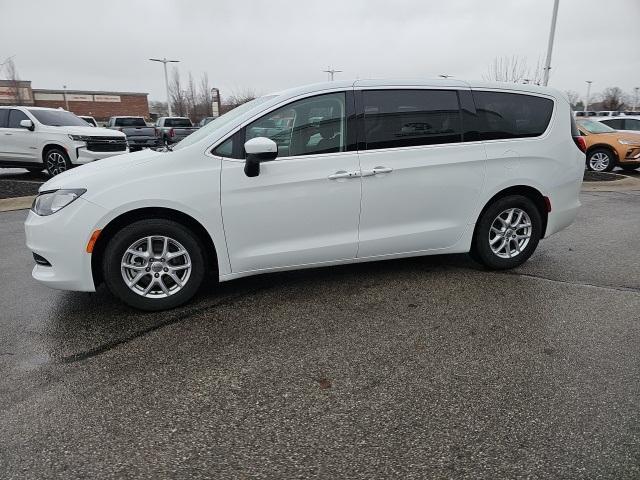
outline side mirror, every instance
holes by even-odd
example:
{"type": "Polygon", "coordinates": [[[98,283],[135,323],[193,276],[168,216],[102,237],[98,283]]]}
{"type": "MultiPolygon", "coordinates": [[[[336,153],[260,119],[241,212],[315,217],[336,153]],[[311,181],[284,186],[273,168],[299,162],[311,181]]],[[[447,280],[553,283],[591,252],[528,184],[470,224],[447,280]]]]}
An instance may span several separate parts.
{"type": "Polygon", "coordinates": [[[256,137],[245,142],[244,146],[246,154],[246,161],[244,169],[245,174],[249,177],[255,177],[259,175],[260,171],[260,162],[274,160],[278,154],[278,148],[276,143],[271,139],[264,137],[256,137]]]}
{"type": "Polygon", "coordinates": [[[25,120],[21,120],[20,123],[20,127],[23,128],[33,131],[35,128],[33,121],[29,119],[25,120]]]}

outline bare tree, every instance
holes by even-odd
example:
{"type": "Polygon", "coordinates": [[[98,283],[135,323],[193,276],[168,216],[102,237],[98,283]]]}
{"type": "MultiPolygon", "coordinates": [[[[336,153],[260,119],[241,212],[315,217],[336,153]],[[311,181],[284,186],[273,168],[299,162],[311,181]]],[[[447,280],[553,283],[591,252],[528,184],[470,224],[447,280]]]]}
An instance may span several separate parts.
{"type": "Polygon", "coordinates": [[[573,109],[576,110],[577,108],[578,103],[580,103],[580,96],[577,92],[570,90],[569,90],[565,92],[568,98],[570,104],[573,109]]]}
{"type": "Polygon", "coordinates": [[[625,108],[625,95],[623,91],[618,87],[608,87],[603,91],[602,96],[602,106],[603,110],[607,110],[614,111],[621,110],[625,108]]]}
{"type": "Polygon", "coordinates": [[[5,73],[4,76],[8,80],[9,84],[8,88],[10,95],[17,105],[21,105],[25,100],[21,86],[21,82],[17,68],[12,58],[8,58],[2,65],[5,73]]]}
{"type": "Polygon", "coordinates": [[[254,90],[247,88],[240,91],[236,91],[230,96],[223,101],[221,107],[221,113],[225,113],[235,108],[256,98],[257,95],[254,90]]]}
{"type": "Polygon", "coordinates": [[[209,117],[213,116],[212,102],[213,102],[210,85],[209,82],[208,75],[206,72],[202,74],[200,81],[199,101],[201,105],[202,111],[204,114],[203,116],[209,117]]]}
{"type": "Polygon", "coordinates": [[[490,81],[497,81],[515,83],[529,83],[539,85],[542,83],[543,71],[539,59],[533,70],[528,64],[526,58],[514,56],[510,57],[505,56],[503,57],[495,57],[483,78],[490,81]]]}
{"type": "Polygon", "coordinates": [[[180,76],[178,71],[175,67],[172,72],[172,76],[169,87],[169,93],[172,109],[175,114],[179,116],[185,116],[187,112],[187,101],[186,94],[182,87],[180,76]]]}

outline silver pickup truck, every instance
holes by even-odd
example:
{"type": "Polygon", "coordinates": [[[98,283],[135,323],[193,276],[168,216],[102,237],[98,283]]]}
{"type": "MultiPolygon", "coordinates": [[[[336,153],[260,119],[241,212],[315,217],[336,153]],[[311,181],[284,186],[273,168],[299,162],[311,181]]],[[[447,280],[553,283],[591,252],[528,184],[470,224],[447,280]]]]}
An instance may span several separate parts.
{"type": "Polygon", "coordinates": [[[194,127],[190,119],[185,117],[158,117],[156,124],[156,128],[158,133],[158,137],[162,143],[169,144],[177,143],[198,129],[197,127],[194,127]]]}
{"type": "Polygon", "coordinates": [[[125,116],[114,116],[109,119],[105,127],[123,132],[126,136],[130,151],[139,150],[143,148],[153,148],[160,145],[155,128],[147,125],[143,117],[125,116]]]}

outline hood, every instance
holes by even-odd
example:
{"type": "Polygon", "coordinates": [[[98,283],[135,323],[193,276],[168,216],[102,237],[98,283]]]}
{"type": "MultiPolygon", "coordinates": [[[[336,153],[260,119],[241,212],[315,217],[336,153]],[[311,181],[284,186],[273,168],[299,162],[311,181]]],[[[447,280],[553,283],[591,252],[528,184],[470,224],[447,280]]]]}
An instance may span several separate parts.
{"type": "Polygon", "coordinates": [[[68,126],[66,127],[56,127],[64,130],[62,133],[77,135],[95,136],[114,137],[126,137],[126,135],[120,131],[103,128],[99,127],[83,126],[68,126]]]}
{"type": "MultiPolygon", "coordinates": [[[[58,175],[50,179],[39,188],[39,191],[43,191],[67,188],[85,188],[90,189],[91,185],[109,182],[117,182],[132,169],[139,165],[157,161],[170,160],[171,152],[159,152],[148,149],[133,153],[128,153],[106,158],[73,168],[58,175]]],[[[109,130],[103,129],[109,132],[116,133],[121,133],[109,130]]],[[[89,130],[95,130],[95,128],[88,127],[89,130]]]]}

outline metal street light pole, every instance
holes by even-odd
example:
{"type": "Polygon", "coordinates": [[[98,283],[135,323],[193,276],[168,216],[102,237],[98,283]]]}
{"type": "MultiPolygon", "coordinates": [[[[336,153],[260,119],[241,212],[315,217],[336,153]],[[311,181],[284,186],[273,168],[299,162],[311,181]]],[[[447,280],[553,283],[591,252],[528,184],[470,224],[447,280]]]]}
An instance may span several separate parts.
{"type": "Polygon", "coordinates": [[[168,77],[167,68],[167,63],[178,63],[180,60],[169,60],[165,58],[161,59],[150,58],[149,60],[152,61],[159,62],[163,63],[164,67],[164,75],[166,91],[166,94],[168,113],[169,116],[173,116],[172,113],[170,98],[169,89],[168,77]]]}
{"type": "Polygon", "coordinates": [[[590,92],[592,81],[586,81],[586,82],[588,85],[587,89],[587,93],[584,107],[583,111],[587,111],[590,98],[590,92]]]}
{"type": "Polygon", "coordinates": [[[555,33],[557,16],[558,10],[559,0],[554,0],[554,6],[552,16],[551,26],[549,36],[547,53],[544,71],[543,85],[547,87],[551,66],[551,62],[554,39],[555,33]]]}
{"type": "Polygon", "coordinates": [[[334,81],[334,74],[336,73],[340,73],[343,71],[333,69],[333,68],[329,66],[326,71],[325,69],[323,72],[328,73],[328,80],[333,81],[334,81]]]}
{"type": "Polygon", "coordinates": [[[640,87],[635,87],[634,90],[635,94],[634,105],[634,112],[637,112],[638,108],[638,99],[640,87]]]}

